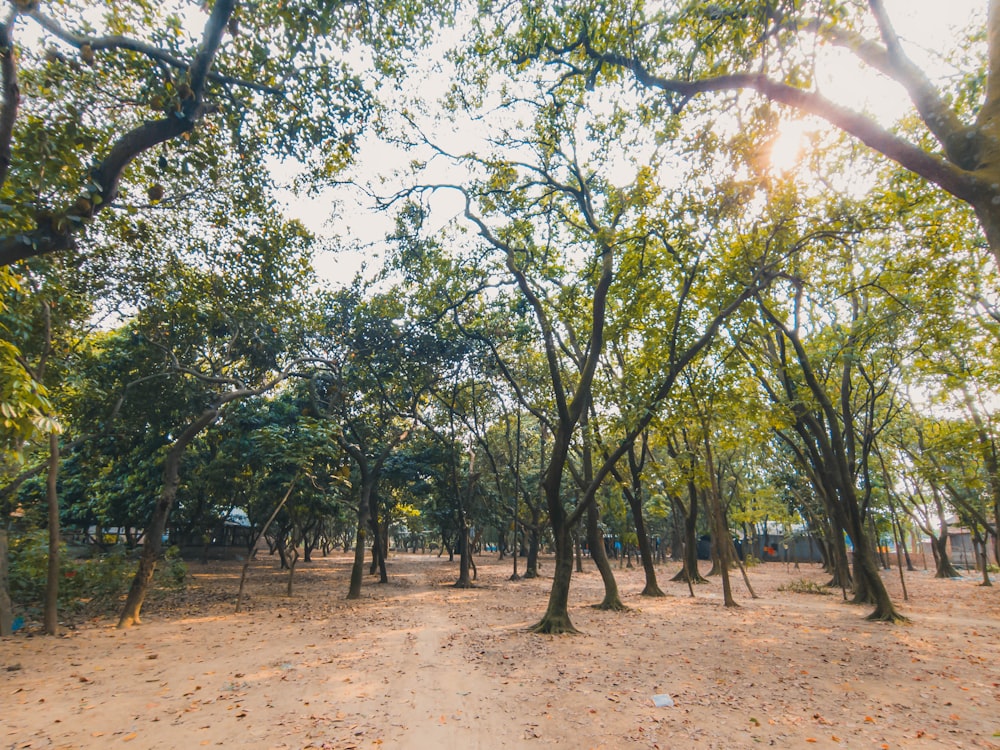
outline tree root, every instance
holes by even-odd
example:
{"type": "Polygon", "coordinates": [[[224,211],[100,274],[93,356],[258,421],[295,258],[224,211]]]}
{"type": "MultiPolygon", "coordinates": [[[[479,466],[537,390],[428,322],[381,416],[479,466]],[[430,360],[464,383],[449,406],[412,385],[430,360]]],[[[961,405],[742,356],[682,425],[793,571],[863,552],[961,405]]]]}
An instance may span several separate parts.
{"type": "Polygon", "coordinates": [[[564,634],[573,635],[581,634],[580,631],[575,628],[570,621],[568,615],[564,616],[554,616],[546,615],[536,624],[528,628],[528,632],[537,634],[560,635],[564,634]]]}
{"type": "Polygon", "coordinates": [[[867,621],[884,622],[892,624],[907,624],[912,623],[910,619],[902,615],[893,609],[886,612],[877,609],[865,618],[867,621]]]}
{"type": "Polygon", "coordinates": [[[620,599],[617,598],[611,601],[604,600],[599,604],[592,605],[592,608],[603,611],[619,611],[617,612],[629,611],[630,608],[623,603],[620,599]]]}

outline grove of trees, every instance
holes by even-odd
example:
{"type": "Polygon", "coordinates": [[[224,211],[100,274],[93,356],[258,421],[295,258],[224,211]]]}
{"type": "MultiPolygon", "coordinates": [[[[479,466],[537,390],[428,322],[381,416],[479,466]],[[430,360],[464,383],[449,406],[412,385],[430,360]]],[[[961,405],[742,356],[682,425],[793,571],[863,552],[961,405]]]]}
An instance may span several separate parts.
{"type": "MultiPolygon", "coordinates": [[[[662,596],[655,565],[668,555],[685,563],[678,576],[696,586],[699,536],[707,536],[728,607],[739,605],[729,576],[775,532],[812,539],[834,586],[885,622],[905,619],[882,582],[887,552],[926,536],[940,577],[956,576],[948,528],[968,529],[984,586],[1000,552],[1000,2],[980,2],[970,15],[928,4],[923,21],[952,29],[947,48],[927,49],[896,27],[907,3],[780,0],[457,3],[276,0],[124,1],[7,0],[0,12],[0,563],[45,533],[47,575],[39,605],[47,633],[58,631],[64,535],[104,548],[109,535],[140,551],[118,626],[135,625],[166,545],[206,549],[237,514],[249,524],[243,545],[263,539],[292,579],[298,560],[339,547],[355,554],[347,597],[358,599],[367,580],[388,580],[387,551],[435,546],[457,558],[456,586],[474,585],[473,547],[512,556],[512,577],[537,576],[540,551],[554,552],[550,600],[534,631],[570,634],[571,577],[585,549],[606,583],[602,608],[621,609],[610,553],[643,565],[646,596],[662,596]],[[907,102],[892,112],[828,92],[835,77],[853,77],[855,89],[893,84],[907,102]],[[317,273],[317,258],[364,255],[362,272],[334,280],[317,273]],[[307,195],[335,220],[328,232],[294,206],[307,195]]],[[[0,636],[11,630],[10,584],[0,575],[0,636]]]]}

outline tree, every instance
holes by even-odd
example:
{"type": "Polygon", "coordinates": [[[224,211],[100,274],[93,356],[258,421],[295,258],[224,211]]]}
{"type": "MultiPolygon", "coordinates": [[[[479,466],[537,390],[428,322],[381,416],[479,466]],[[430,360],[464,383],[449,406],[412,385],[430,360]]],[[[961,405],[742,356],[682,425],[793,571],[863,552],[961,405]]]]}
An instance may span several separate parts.
{"type": "Polygon", "coordinates": [[[563,65],[568,75],[582,77],[592,88],[632,81],[649,95],[642,103],[653,129],[670,129],[670,121],[705,98],[701,113],[726,107],[710,94],[749,91],[798,113],[818,117],[974,209],[995,261],[1000,266],[1000,140],[996,133],[1000,101],[1000,2],[990,0],[985,30],[971,30],[972,39],[985,37],[985,45],[966,40],[960,54],[973,62],[958,81],[937,83],[911,59],[881,0],[851,5],[833,2],[810,4],[786,1],[722,5],[715,3],[689,3],[680,8],[635,1],[608,6],[582,2],[556,12],[533,1],[499,10],[496,23],[499,30],[515,24],[509,14],[516,13],[529,20],[507,44],[517,58],[552,60],[563,65]],[[895,81],[912,101],[920,132],[900,133],[871,117],[833,102],[815,88],[816,50],[832,47],[847,51],[867,70],[895,81]]]}
{"type": "Polygon", "coordinates": [[[236,0],[218,0],[207,9],[197,2],[150,3],[134,0],[107,7],[101,3],[9,3],[0,21],[3,55],[0,115],[0,189],[8,220],[0,234],[0,266],[71,248],[108,207],[121,204],[149,215],[161,203],[211,183],[220,164],[219,135],[248,163],[260,163],[267,154],[307,161],[312,178],[326,181],[350,159],[372,102],[357,72],[344,62],[344,52],[354,41],[371,46],[373,62],[390,73],[396,52],[429,37],[440,8],[418,2],[382,3],[376,11],[367,4],[286,2],[241,3],[236,0]],[[188,32],[200,16],[205,17],[199,39],[188,32]],[[116,112],[114,119],[100,116],[105,107],[116,112]]]}
{"type": "MultiPolygon", "coordinates": [[[[901,311],[887,302],[877,307],[867,294],[872,285],[853,279],[846,293],[850,303],[844,321],[830,308],[832,341],[826,342],[818,355],[810,354],[806,345],[803,309],[817,301],[803,279],[792,277],[791,309],[778,309],[776,303],[759,298],[766,340],[758,349],[773,375],[773,381],[757,366],[757,376],[771,400],[787,407],[791,433],[778,430],[779,436],[793,447],[822,498],[834,525],[839,575],[843,576],[846,554],[839,548],[840,531],[850,535],[854,549],[855,601],[875,604],[871,619],[900,620],[878,573],[866,528],[873,488],[870,461],[876,438],[897,413],[892,391],[901,353],[890,332],[899,327],[901,311]]],[[[813,313],[808,318],[817,322],[821,317],[813,313]]],[[[783,294],[778,288],[772,298],[783,294]]]]}
{"type": "Polygon", "coordinates": [[[388,519],[379,519],[377,487],[390,456],[414,429],[419,410],[427,400],[429,387],[437,376],[434,367],[441,352],[433,335],[406,317],[404,300],[390,292],[364,300],[360,285],[356,284],[330,296],[326,301],[323,328],[311,343],[314,362],[318,365],[312,378],[313,409],[316,415],[340,424],[336,437],[342,448],[356,463],[360,476],[357,492],[357,538],[348,598],[357,599],[361,594],[366,543],[371,538],[373,545],[373,557],[383,581],[387,580],[382,528],[388,519]]]}

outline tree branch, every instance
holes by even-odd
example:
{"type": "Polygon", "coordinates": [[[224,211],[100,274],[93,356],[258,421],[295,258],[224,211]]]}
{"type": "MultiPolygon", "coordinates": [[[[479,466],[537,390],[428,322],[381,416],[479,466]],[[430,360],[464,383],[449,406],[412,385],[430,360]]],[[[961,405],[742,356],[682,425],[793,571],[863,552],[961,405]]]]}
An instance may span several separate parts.
{"type": "MultiPolygon", "coordinates": [[[[41,12],[36,6],[28,15],[47,31],[60,40],[78,49],[89,47],[92,51],[107,50],[126,50],[138,53],[154,61],[159,62],[179,70],[186,70],[189,64],[165,50],[141,41],[118,35],[90,36],[75,33],[65,28],[55,20],[41,12]]],[[[214,83],[234,86],[269,94],[280,95],[284,92],[280,88],[210,71],[207,78],[214,83]]]]}
{"type": "Polygon", "coordinates": [[[36,230],[0,238],[0,265],[6,265],[37,256],[73,247],[75,234],[85,222],[116,200],[123,172],[134,159],[149,149],[191,130],[206,111],[203,101],[205,83],[228,21],[235,7],[235,0],[217,0],[206,24],[200,48],[190,66],[190,95],[183,101],[180,112],[173,116],[143,123],[121,136],[112,146],[106,157],[91,174],[86,190],[86,200],[78,202],[57,216],[43,215],[36,217],[36,230]]]}
{"type": "MultiPolygon", "coordinates": [[[[636,59],[616,53],[603,53],[593,49],[588,40],[584,46],[589,57],[597,63],[623,68],[631,72],[640,85],[679,96],[679,101],[670,100],[672,109],[677,113],[692,98],[700,94],[724,91],[752,90],[774,101],[820,117],[839,129],[857,138],[870,147],[963,201],[970,202],[981,195],[981,180],[961,166],[928,152],[888,131],[869,118],[833,102],[820,94],[779,82],[757,73],[741,73],[715,76],[693,81],[667,78],[655,75],[636,59]]],[[[932,120],[942,133],[948,132],[929,104],[925,104],[929,128],[932,120]]],[[[915,76],[923,74],[910,63],[915,76]]]]}

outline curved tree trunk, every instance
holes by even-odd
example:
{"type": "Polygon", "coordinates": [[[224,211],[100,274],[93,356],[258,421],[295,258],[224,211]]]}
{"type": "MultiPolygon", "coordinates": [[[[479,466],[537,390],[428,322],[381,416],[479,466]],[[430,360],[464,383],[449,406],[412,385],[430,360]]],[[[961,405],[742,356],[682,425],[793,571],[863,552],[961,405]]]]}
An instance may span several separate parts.
{"type": "Polygon", "coordinates": [[[601,575],[605,591],[604,599],[600,604],[595,605],[597,609],[619,611],[627,610],[620,598],[618,587],[610,564],[606,555],[598,524],[598,510],[595,502],[591,502],[588,508],[586,524],[588,543],[591,548],[591,556],[601,575]]]}
{"type": "Polygon", "coordinates": [[[625,493],[632,511],[638,542],[639,553],[645,577],[645,585],[641,593],[642,596],[655,597],[661,597],[665,595],[658,585],[654,563],[654,557],[644,519],[641,498],[641,490],[636,492],[634,486],[632,491],[625,493]]]}
{"type": "Polygon", "coordinates": [[[351,600],[360,598],[364,573],[367,539],[370,528],[370,505],[369,500],[372,490],[371,483],[363,479],[361,493],[358,503],[356,540],[348,593],[346,599],[351,600]]]}
{"type": "Polygon", "coordinates": [[[161,552],[163,533],[178,490],[180,464],[184,451],[197,434],[214,422],[219,414],[218,408],[213,407],[204,412],[184,430],[167,453],[164,464],[162,489],[144,533],[143,549],[138,568],[127,596],[117,627],[126,628],[140,623],[140,612],[153,577],[156,564],[161,552]]]}

